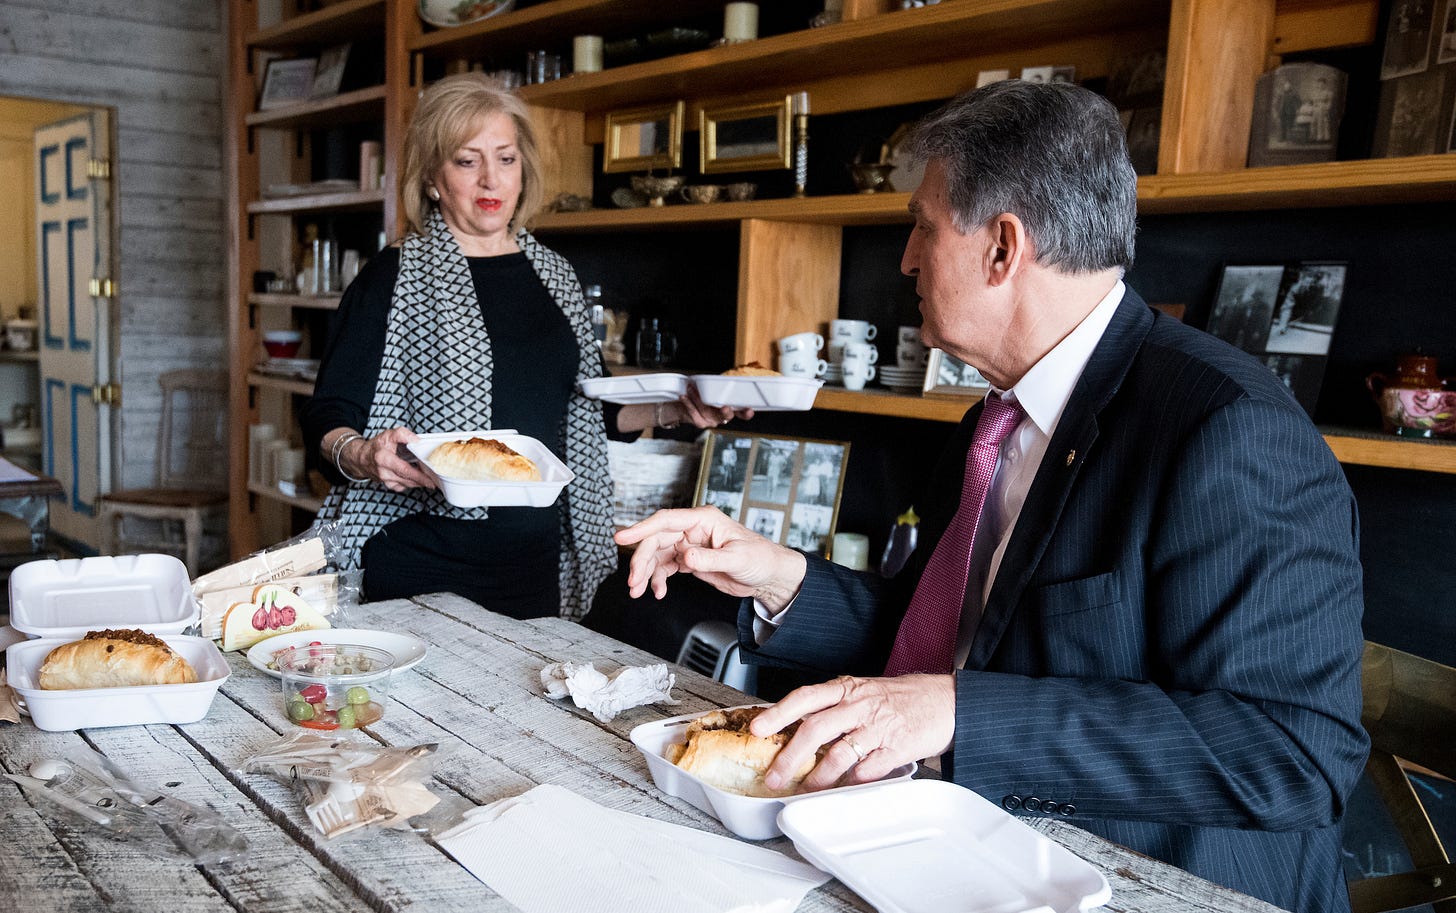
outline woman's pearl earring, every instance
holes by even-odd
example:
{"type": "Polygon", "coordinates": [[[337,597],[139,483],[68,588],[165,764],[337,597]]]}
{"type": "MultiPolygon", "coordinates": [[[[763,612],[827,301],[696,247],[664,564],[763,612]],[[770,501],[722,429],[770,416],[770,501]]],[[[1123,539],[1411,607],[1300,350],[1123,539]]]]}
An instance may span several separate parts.
{"type": "Polygon", "coordinates": [[[432,201],[440,201],[440,192],[434,187],[429,187],[427,190],[427,194],[432,201]]]}

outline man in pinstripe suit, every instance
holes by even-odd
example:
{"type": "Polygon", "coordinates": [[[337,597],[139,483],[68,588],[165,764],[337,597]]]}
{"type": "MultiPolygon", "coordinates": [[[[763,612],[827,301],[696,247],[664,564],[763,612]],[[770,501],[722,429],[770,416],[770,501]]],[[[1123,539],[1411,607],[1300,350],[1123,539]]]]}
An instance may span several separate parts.
{"type": "Polygon", "coordinates": [[[914,141],[928,168],[910,204],[915,222],[901,268],[916,278],[926,340],[983,371],[999,397],[1022,416],[992,454],[995,467],[971,544],[961,547],[965,598],[949,607],[951,668],[887,677],[882,674],[926,572],[956,540],[945,532],[959,509],[970,444],[985,405],[971,409],[929,478],[921,549],[900,577],[886,582],[767,542],[709,508],[659,513],[617,537],[635,545],[628,588],[663,595],[670,574],[686,571],[743,600],[739,635],[757,661],[841,676],[794,692],[754,721],[760,736],[803,720],[766,779],[771,787],[815,749],[826,749],[808,786],[878,778],[905,761],[942,755],[944,775],[1019,814],[1064,816],[1095,833],[1292,910],[1337,911],[1349,906],[1340,865],[1341,816],[1368,749],[1360,717],[1361,582],[1354,498],[1336,461],[1287,388],[1250,356],[1147,307],[1120,279],[1133,257],[1136,182],[1115,110],[1098,96],[1067,84],[1031,85],[1012,80],[964,95],[923,122],[914,141]]]}

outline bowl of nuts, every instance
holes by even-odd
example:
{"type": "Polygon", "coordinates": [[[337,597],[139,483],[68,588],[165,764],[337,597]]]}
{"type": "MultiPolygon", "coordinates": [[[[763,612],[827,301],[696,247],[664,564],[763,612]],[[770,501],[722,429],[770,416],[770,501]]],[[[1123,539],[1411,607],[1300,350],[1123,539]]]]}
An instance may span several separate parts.
{"type": "Polygon", "coordinates": [[[375,647],[349,644],[308,644],[286,650],[275,657],[281,680],[284,712],[290,721],[302,727],[324,730],[363,728],[382,719],[395,660],[393,654],[375,647]]]}

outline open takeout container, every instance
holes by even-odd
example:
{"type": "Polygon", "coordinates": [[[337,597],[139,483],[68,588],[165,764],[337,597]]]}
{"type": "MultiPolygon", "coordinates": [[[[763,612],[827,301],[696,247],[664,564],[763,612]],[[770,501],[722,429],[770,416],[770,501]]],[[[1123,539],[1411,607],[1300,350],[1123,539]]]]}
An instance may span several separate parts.
{"type": "Polygon", "coordinates": [[[424,434],[405,446],[436,481],[445,499],[454,506],[467,508],[485,506],[514,506],[547,507],[555,503],[563,488],[575,478],[574,473],[548,448],[537,439],[511,431],[486,430],[424,434]],[[495,439],[534,462],[542,474],[542,482],[524,482],[496,480],[484,481],[458,479],[440,474],[429,464],[429,455],[443,443],[472,438],[495,439]]]}
{"type": "Polygon", "coordinates": [[[11,626],[30,637],[76,639],[91,631],[113,628],[132,628],[159,636],[180,633],[198,622],[201,609],[192,593],[185,564],[175,557],[163,553],[34,561],[18,566],[10,575],[11,626]]]}
{"type": "MultiPolygon", "coordinates": [[[[685,731],[690,723],[704,714],[694,713],[638,725],[629,736],[646,761],[654,783],[664,793],[684,800],[695,807],[715,817],[732,833],[747,840],[764,840],[783,835],[777,819],[781,809],[806,797],[877,788],[879,783],[841,787],[801,796],[778,798],[748,797],[726,792],[710,785],[666,759],[663,754],[669,744],[686,742],[685,731]]],[[[896,769],[880,783],[898,780],[908,780],[917,769],[914,763],[896,769]]]]}
{"type": "Polygon", "coordinates": [[[201,720],[207,713],[220,685],[229,677],[230,667],[211,639],[182,635],[161,636],[162,640],[193,666],[199,680],[195,683],[46,691],[38,686],[39,671],[50,651],[76,638],[63,637],[26,640],[11,645],[5,652],[9,683],[37,727],[46,732],[156,723],[181,724],[201,720]]]}
{"type": "Polygon", "coordinates": [[[709,405],[739,408],[751,408],[757,411],[806,411],[812,408],[823,380],[816,378],[763,375],[729,376],[721,375],[694,375],[692,379],[703,402],[709,405]]]}
{"type": "Polygon", "coordinates": [[[804,859],[839,879],[882,913],[954,910],[964,913],[1076,913],[1104,905],[1112,896],[1106,877],[1093,866],[971,790],[938,780],[905,781],[858,789],[809,794],[788,802],[778,814],[778,823],[804,859]]]}
{"type": "Polygon", "coordinates": [[[582,393],[588,397],[619,404],[660,403],[676,401],[687,392],[688,382],[687,376],[675,373],[652,373],[594,378],[583,380],[581,384],[582,393]]]}

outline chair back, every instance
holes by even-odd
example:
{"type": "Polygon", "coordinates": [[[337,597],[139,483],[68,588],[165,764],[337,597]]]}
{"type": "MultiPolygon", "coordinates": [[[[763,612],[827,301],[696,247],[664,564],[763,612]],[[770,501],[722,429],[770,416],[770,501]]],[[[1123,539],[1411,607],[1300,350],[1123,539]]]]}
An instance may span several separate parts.
{"type": "Polygon", "coordinates": [[[221,490],[226,487],[225,445],[228,413],[226,374],[215,371],[184,369],[163,373],[159,379],[162,395],[162,409],[158,431],[157,466],[157,486],[164,489],[221,490]]]}
{"type": "Polygon", "coordinates": [[[694,625],[685,638],[676,660],[678,664],[745,692],[753,693],[757,681],[756,667],[743,661],[740,655],[737,631],[733,624],[722,621],[703,621],[694,625]]]}
{"type": "Polygon", "coordinates": [[[1436,913],[1456,913],[1456,871],[1407,773],[1414,766],[1448,779],[1456,779],[1456,669],[1367,641],[1362,662],[1363,703],[1362,722],[1371,738],[1372,746],[1366,770],[1411,856],[1415,871],[1362,879],[1349,884],[1353,913],[1379,913],[1428,903],[1436,913]]]}

